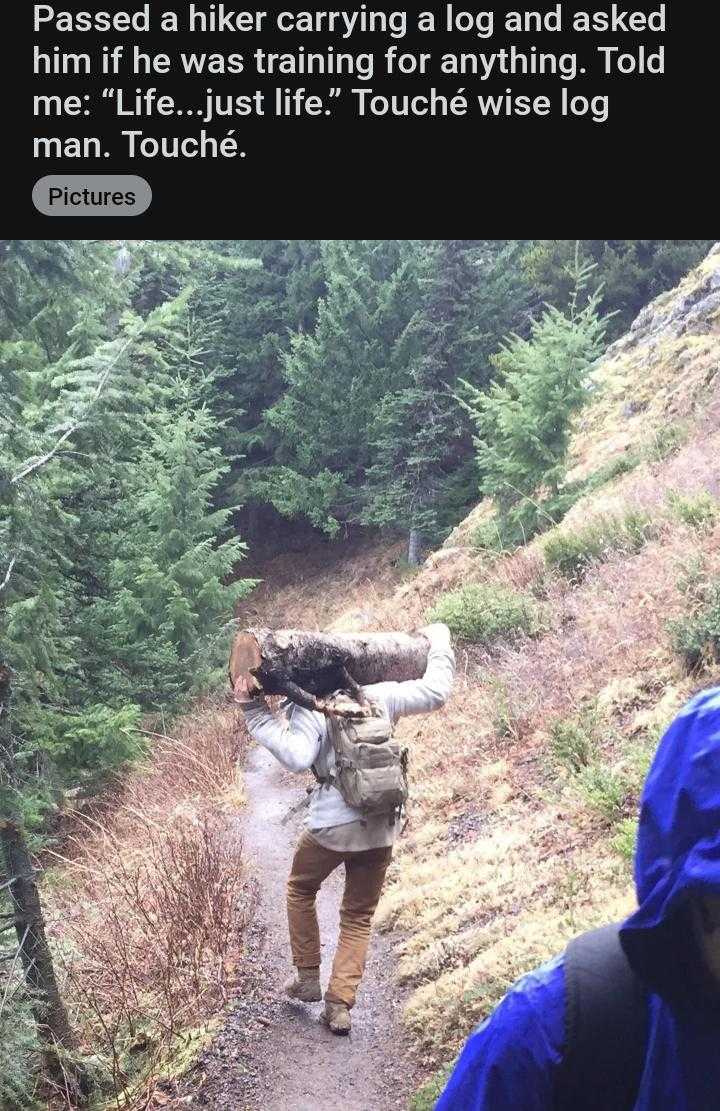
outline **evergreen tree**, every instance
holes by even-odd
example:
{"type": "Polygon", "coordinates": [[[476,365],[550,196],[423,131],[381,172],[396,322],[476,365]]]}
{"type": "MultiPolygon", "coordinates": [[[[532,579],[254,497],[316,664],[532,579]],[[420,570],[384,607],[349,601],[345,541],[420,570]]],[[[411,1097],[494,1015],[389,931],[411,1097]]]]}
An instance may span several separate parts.
{"type": "MultiPolygon", "coordinates": [[[[120,425],[102,451],[116,478],[87,516],[103,547],[105,575],[87,595],[85,672],[110,705],[134,702],[145,708],[160,705],[170,707],[217,679],[219,662],[227,645],[234,602],[253,585],[246,581],[224,585],[246,548],[237,538],[225,539],[231,509],[215,507],[216,490],[229,468],[221,449],[222,428],[210,407],[216,394],[217,369],[208,360],[209,321],[191,290],[152,312],[127,357],[129,382],[137,375],[152,383],[150,408],[135,423],[133,436],[125,436],[120,425]],[[112,460],[116,445],[122,445],[119,459],[112,460]],[[111,514],[105,498],[115,497],[111,514]]],[[[119,399],[108,396],[108,406],[114,410],[119,399]]]]}
{"type": "Polygon", "coordinates": [[[255,584],[245,580],[226,585],[246,546],[235,538],[221,540],[230,510],[212,508],[212,495],[226,468],[219,448],[211,443],[215,423],[207,408],[179,410],[173,406],[166,409],[129,482],[127,496],[117,520],[118,530],[111,539],[115,554],[109,569],[107,597],[97,599],[88,616],[97,638],[94,654],[98,689],[111,701],[131,699],[146,708],[173,707],[186,696],[207,689],[223,672],[235,602],[255,584]]]}
{"type": "Polygon", "coordinates": [[[417,277],[416,310],[392,352],[393,378],[402,384],[381,398],[370,433],[373,445],[373,461],[367,472],[365,522],[402,529],[409,534],[408,560],[418,562],[423,541],[439,541],[462,516],[475,497],[476,483],[471,423],[455,396],[458,380],[469,379],[477,388],[485,388],[493,371],[488,356],[499,340],[498,328],[519,320],[526,300],[521,282],[517,280],[516,250],[509,250],[503,242],[449,240],[410,244],[408,254],[417,277]]]}
{"type": "Polygon", "coordinates": [[[70,349],[78,353],[87,353],[107,334],[109,323],[124,300],[123,290],[112,279],[112,264],[116,251],[111,243],[55,240],[8,240],[0,255],[0,344],[8,345],[17,344],[16,354],[24,363],[29,356],[31,368],[51,364],[70,349]]]}
{"type": "Polygon", "coordinates": [[[312,330],[317,319],[318,303],[326,295],[326,271],[320,241],[316,240],[287,240],[285,253],[288,267],[286,282],[287,308],[286,312],[287,326],[292,332],[304,333],[312,330]]]}
{"type": "Polygon", "coordinates": [[[337,531],[341,522],[358,521],[362,510],[361,487],[370,456],[368,433],[380,396],[393,386],[393,348],[414,310],[408,295],[414,284],[403,259],[401,246],[398,242],[335,241],[322,244],[322,254],[328,294],[319,304],[317,323],[313,332],[296,333],[284,361],[285,390],[277,403],[266,412],[265,419],[278,437],[273,464],[247,475],[248,490],[267,500],[286,516],[302,514],[330,534],[337,531]]]}
{"type": "Polygon", "coordinates": [[[25,973],[32,1009],[49,1071],[56,1078],[77,1086],[77,1096],[87,1091],[85,1070],[66,1055],[78,1048],[56,980],[26,835],[27,810],[43,781],[42,748],[33,727],[66,701],[69,677],[75,668],[75,639],[68,631],[67,616],[74,602],[65,542],[76,521],[67,504],[72,494],[72,482],[61,466],[73,446],[74,423],[67,415],[57,423],[47,421],[51,365],[71,350],[80,351],[102,332],[102,321],[110,302],[92,264],[104,260],[90,249],[85,257],[62,245],[55,260],[46,243],[12,243],[0,258],[0,377],[3,386],[0,403],[0,874],[4,874],[16,924],[19,962],[25,973]],[[68,315],[76,301],[79,312],[74,324],[68,315]]]}
{"type": "MultiPolygon", "coordinates": [[[[26,816],[36,821],[57,782],[50,751],[56,743],[59,720],[69,732],[84,725],[75,698],[80,679],[79,597],[73,561],[74,535],[79,526],[79,430],[93,412],[99,382],[80,399],[62,394],[63,369],[104,332],[122,296],[112,282],[111,252],[90,248],[83,254],[58,243],[58,261],[52,266],[49,246],[16,244],[0,268],[0,287],[11,304],[13,293],[26,318],[23,324],[17,312],[0,320],[0,373],[6,386],[0,431],[0,469],[5,477],[0,492],[0,581],[6,582],[0,598],[1,654],[13,678],[13,731],[16,747],[15,766],[26,816]],[[37,305],[16,294],[27,289],[44,291],[37,305]]],[[[125,758],[132,743],[125,731],[131,720],[126,713],[115,723],[113,764],[125,758]]],[[[83,771],[71,761],[66,770],[72,784],[83,771]]],[[[103,725],[112,733],[110,713],[103,725]]]]}
{"type": "MultiPolygon", "coordinates": [[[[113,682],[106,681],[111,660],[133,655],[131,632],[118,620],[101,625],[97,619],[123,581],[166,573],[167,613],[160,603],[138,627],[136,653],[147,662],[152,649],[173,662],[172,673],[157,670],[154,698],[168,705],[209,679],[210,627],[219,615],[231,616],[231,601],[244,587],[220,588],[242,546],[216,543],[229,511],[216,514],[208,495],[227,468],[220,458],[219,425],[209,408],[215,397],[215,369],[208,341],[214,323],[199,311],[196,294],[189,288],[142,319],[129,312],[119,322],[109,313],[105,335],[88,354],[72,333],[52,363],[35,343],[10,338],[0,345],[0,373],[4,384],[0,438],[0,466],[5,476],[0,534],[3,617],[3,654],[14,675],[14,718],[26,815],[36,822],[55,789],[96,779],[139,753],[138,735],[131,728],[149,697],[146,677],[135,687],[116,667],[113,682]],[[190,506],[175,506],[190,522],[184,538],[195,546],[171,559],[145,498],[161,495],[161,465],[188,487],[183,496],[207,500],[207,533],[190,506]],[[198,605],[195,617],[181,614],[183,587],[186,606],[198,605]],[[196,604],[188,600],[192,575],[198,594],[196,604]],[[174,461],[162,457],[163,447],[177,451],[174,461]],[[183,449],[190,457],[182,467],[183,449]]],[[[106,287],[113,281],[112,255],[105,255],[106,287]]]]}
{"type": "Polygon", "coordinates": [[[366,521],[380,525],[393,525],[409,533],[408,559],[411,564],[419,562],[421,538],[436,532],[445,482],[457,457],[464,430],[462,413],[451,392],[457,366],[466,366],[473,335],[468,326],[467,306],[472,297],[477,275],[466,242],[444,241],[428,246],[416,265],[428,288],[423,307],[417,310],[392,351],[393,364],[402,368],[401,386],[385,394],[377,407],[371,431],[375,460],[368,470],[366,521]]]}
{"type": "Polygon", "coordinates": [[[493,359],[499,377],[486,394],[464,382],[466,402],[477,427],[476,446],[482,493],[493,498],[502,512],[534,505],[538,496],[556,495],[563,479],[572,418],[587,400],[589,384],[588,370],[603,350],[606,321],[598,314],[601,290],[585,296],[594,265],[582,263],[578,249],[569,274],[573,290],[566,313],[549,306],[540,319],[533,323],[530,339],[512,336],[493,359]]]}
{"type": "Polygon", "coordinates": [[[530,241],[520,240],[483,240],[478,243],[477,264],[480,274],[476,277],[472,309],[475,334],[472,352],[472,366],[459,368],[458,376],[466,379],[482,389],[493,379],[495,371],[490,357],[496,352],[504,337],[511,333],[528,336],[532,321],[533,293],[522,264],[530,241]]]}
{"type": "Polygon", "coordinates": [[[311,330],[315,321],[317,301],[324,289],[322,262],[318,242],[267,240],[214,244],[220,258],[246,264],[208,274],[199,287],[202,310],[216,322],[213,328],[218,368],[217,412],[224,425],[224,448],[228,458],[243,457],[243,467],[262,465],[272,458],[276,437],[264,414],[281,398],[284,387],[283,356],[289,349],[293,332],[311,330]]]}

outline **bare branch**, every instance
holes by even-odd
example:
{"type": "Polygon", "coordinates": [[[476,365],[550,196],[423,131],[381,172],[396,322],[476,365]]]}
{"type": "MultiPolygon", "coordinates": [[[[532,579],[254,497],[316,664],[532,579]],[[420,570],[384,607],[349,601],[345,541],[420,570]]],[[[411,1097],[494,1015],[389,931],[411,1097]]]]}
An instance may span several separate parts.
{"type": "Polygon", "coordinates": [[[137,334],[131,337],[120,350],[104,372],[90,401],[83,415],[79,418],[66,430],[53,447],[43,455],[28,461],[19,472],[10,479],[11,484],[15,484],[50,462],[58,453],[64,444],[77,430],[80,425],[96,404],[106,385],[112,372],[128,349],[142,333],[145,329],[145,323],[137,334]]]}
{"type": "Polygon", "coordinates": [[[9,582],[17,557],[14,556],[11,560],[2,583],[0,585],[0,592],[6,588],[9,582]]]}
{"type": "Polygon", "coordinates": [[[79,423],[75,423],[63,434],[52,449],[44,455],[28,462],[18,474],[11,479],[11,483],[14,484],[20,481],[36,470],[47,464],[57,454],[61,447],[77,429],[79,423]]]}

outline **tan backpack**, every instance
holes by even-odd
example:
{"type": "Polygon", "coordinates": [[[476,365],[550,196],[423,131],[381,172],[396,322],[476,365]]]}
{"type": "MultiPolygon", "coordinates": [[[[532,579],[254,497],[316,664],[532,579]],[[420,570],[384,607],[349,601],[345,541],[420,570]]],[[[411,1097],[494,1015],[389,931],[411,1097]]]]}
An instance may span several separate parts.
{"type": "Polygon", "coordinates": [[[350,718],[332,712],[332,702],[330,698],[327,717],[328,735],[335,754],[335,771],[319,782],[336,786],[346,804],[366,815],[387,814],[390,821],[399,816],[408,797],[407,762],[407,749],[393,739],[393,725],[385,710],[377,704],[371,704],[368,716],[350,718]]]}

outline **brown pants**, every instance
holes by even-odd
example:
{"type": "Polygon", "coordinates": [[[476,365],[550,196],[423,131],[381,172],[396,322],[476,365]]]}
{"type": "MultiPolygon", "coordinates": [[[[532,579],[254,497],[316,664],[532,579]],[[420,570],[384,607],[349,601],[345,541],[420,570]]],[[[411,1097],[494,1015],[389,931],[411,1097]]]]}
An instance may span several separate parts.
{"type": "Polygon", "coordinates": [[[305,831],[298,842],[287,887],[287,905],[290,939],[293,961],[297,968],[317,968],[321,961],[319,929],[315,903],[317,893],[322,883],[341,862],[345,864],[346,879],[340,914],[340,935],[325,999],[352,1007],[364,968],[373,916],[379,900],[387,868],[392,857],[392,847],[387,847],[358,852],[336,852],[325,848],[305,831]]]}

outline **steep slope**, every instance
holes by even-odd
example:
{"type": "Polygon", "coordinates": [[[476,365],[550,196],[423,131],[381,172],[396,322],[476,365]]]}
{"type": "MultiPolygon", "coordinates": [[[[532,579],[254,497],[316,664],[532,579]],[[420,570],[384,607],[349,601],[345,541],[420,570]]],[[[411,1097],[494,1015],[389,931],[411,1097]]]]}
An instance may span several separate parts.
{"type": "Polygon", "coordinates": [[[404,723],[401,730],[412,751],[413,809],[379,913],[383,928],[397,930],[398,978],[413,988],[405,1015],[429,1068],[450,1061],[469,1030],[490,1009],[517,975],[563,947],[568,937],[593,924],[619,917],[633,905],[630,863],[638,791],[660,732],[692,690],[720,680],[716,659],[688,672],[690,634],[700,635],[720,572],[720,245],[680,286],[645,309],[628,334],[611,348],[592,374],[596,394],[578,422],[572,446],[572,479],[597,478],[559,526],[517,552],[494,556],[472,547],[473,534],[490,509],[481,504],[413,579],[384,601],[363,608],[366,627],[404,627],[422,622],[447,592],[478,583],[492,602],[499,590],[513,590],[535,613],[537,628],[488,641],[458,643],[458,684],[452,702],[440,715],[404,723]],[[675,631],[669,622],[690,620],[675,631]]]}

